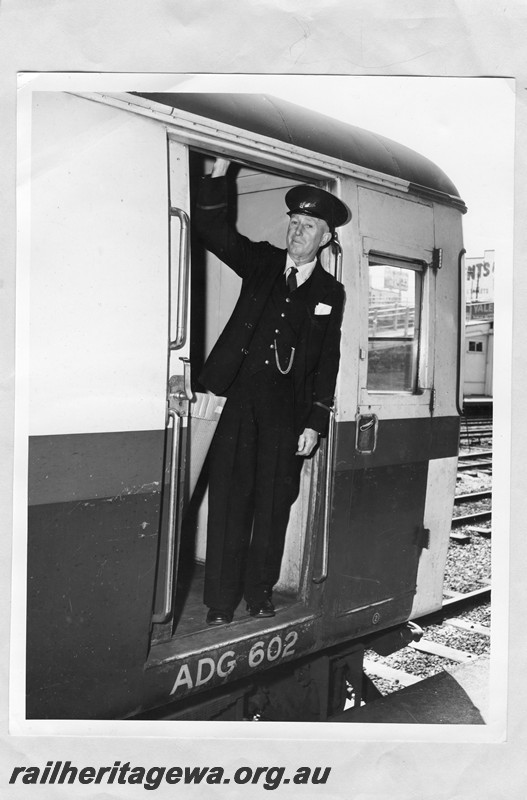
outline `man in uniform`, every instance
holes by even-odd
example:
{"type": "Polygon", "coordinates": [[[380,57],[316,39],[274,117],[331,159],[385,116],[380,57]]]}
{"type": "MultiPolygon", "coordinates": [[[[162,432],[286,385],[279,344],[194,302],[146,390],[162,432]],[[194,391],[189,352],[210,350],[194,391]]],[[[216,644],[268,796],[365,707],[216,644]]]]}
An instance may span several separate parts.
{"type": "Polygon", "coordinates": [[[311,455],[326,428],[331,410],[340,356],[340,332],[344,298],[343,286],[322,267],[317,252],[331,241],[335,227],[348,223],[351,213],[337,197],[314,186],[294,186],[285,196],[289,217],[285,251],[266,242],[253,242],[237,232],[228,220],[227,183],[228,160],[218,158],[210,175],[202,179],[194,220],[197,231],[205,246],[242,278],[242,287],[235,309],[206,362],[199,380],[209,391],[228,397],[211,446],[207,544],[204,601],[208,607],[207,622],[210,626],[230,623],[242,593],[250,615],[259,619],[275,615],[271,592],[278,579],[290,509],[297,496],[303,459],[311,455]]]}

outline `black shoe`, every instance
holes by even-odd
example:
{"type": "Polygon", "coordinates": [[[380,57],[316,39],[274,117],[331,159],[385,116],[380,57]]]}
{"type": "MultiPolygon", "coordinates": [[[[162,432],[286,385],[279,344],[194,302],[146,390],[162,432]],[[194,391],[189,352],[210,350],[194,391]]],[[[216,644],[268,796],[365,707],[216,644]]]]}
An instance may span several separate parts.
{"type": "Polygon", "coordinates": [[[273,604],[270,599],[267,598],[259,603],[247,603],[247,610],[250,616],[257,618],[267,618],[275,616],[275,610],[273,604]]]}
{"type": "Polygon", "coordinates": [[[208,612],[206,618],[206,624],[213,626],[217,626],[231,623],[233,617],[233,613],[224,611],[217,609],[211,608],[208,612]]]}

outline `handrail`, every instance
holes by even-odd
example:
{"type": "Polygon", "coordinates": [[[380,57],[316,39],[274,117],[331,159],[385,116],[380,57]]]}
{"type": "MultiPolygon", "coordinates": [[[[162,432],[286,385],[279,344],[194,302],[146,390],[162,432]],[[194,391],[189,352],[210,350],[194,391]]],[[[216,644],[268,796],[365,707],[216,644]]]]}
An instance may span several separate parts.
{"type": "MultiPolygon", "coordinates": [[[[325,460],[324,492],[323,501],[324,505],[322,543],[322,558],[321,571],[319,575],[312,578],[312,581],[317,584],[323,583],[328,578],[329,556],[329,533],[331,509],[330,508],[330,501],[333,477],[332,470],[334,450],[335,426],[334,414],[332,410],[329,419],[325,460]]],[[[336,233],[331,243],[336,253],[335,258],[334,276],[337,280],[341,281],[342,269],[342,249],[336,233]]]]}
{"type": "Polygon", "coordinates": [[[328,428],[327,442],[325,456],[325,469],[324,492],[323,501],[324,505],[323,522],[322,547],[322,561],[320,575],[312,577],[312,581],[317,584],[323,583],[328,578],[329,554],[329,549],[330,499],[332,483],[332,475],[331,466],[333,462],[334,440],[334,418],[333,413],[330,416],[328,428]]]}
{"type": "Polygon", "coordinates": [[[152,619],[154,623],[163,623],[169,618],[172,611],[174,579],[174,571],[176,560],[176,551],[179,547],[179,541],[177,541],[176,532],[178,517],[176,509],[178,497],[179,460],[181,423],[181,416],[175,411],[169,408],[168,417],[173,423],[173,433],[171,451],[169,494],[169,507],[167,549],[163,606],[161,611],[153,614],[152,619]]]}
{"type": "MultiPolygon", "coordinates": [[[[190,266],[189,232],[190,222],[189,216],[184,210],[174,207],[170,207],[170,216],[179,218],[180,224],[180,228],[178,262],[178,280],[177,303],[176,330],[176,335],[174,339],[170,341],[170,350],[177,350],[184,346],[187,336],[187,318],[190,266]]],[[[172,336],[172,328],[170,333],[172,336]]]]}
{"type": "Polygon", "coordinates": [[[456,409],[459,416],[463,415],[464,398],[463,385],[464,357],[465,325],[466,306],[465,301],[465,278],[466,280],[464,257],[466,251],[464,248],[459,251],[458,261],[458,343],[456,382],[456,409]]]}

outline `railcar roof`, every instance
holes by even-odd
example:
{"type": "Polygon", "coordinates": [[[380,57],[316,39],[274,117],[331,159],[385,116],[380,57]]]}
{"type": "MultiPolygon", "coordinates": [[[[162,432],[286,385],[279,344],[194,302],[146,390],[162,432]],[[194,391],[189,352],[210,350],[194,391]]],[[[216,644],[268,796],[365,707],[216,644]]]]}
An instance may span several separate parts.
{"type": "Polygon", "coordinates": [[[407,147],[380,135],[309,110],[273,96],[260,94],[196,93],[136,93],[140,96],[168,106],[182,110],[272,138],[378,172],[408,181],[417,188],[422,187],[457,199],[456,205],[462,204],[458,191],[448,176],[430,160],[407,147]]]}

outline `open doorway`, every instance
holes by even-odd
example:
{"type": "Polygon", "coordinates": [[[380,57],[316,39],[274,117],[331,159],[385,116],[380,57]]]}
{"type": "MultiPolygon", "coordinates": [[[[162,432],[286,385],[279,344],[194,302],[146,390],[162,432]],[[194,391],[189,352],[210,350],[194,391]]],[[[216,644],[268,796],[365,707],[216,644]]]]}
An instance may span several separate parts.
{"type": "MultiPolygon", "coordinates": [[[[174,611],[174,631],[176,636],[185,635],[206,629],[203,587],[208,505],[208,472],[206,455],[224,400],[207,393],[198,380],[202,366],[229,318],[239,294],[242,279],[204,248],[195,235],[191,234],[191,288],[190,357],[194,398],[190,405],[187,446],[187,498],[183,519],[174,611]]],[[[288,189],[299,183],[299,179],[263,172],[253,168],[239,167],[232,181],[231,212],[238,231],[256,241],[268,241],[279,247],[284,247],[288,220],[284,198],[288,189]]],[[[306,535],[315,512],[316,487],[320,477],[320,456],[318,452],[303,464],[299,495],[291,510],[280,577],[273,594],[273,600],[278,611],[306,598],[306,593],[303,589],[308,555],[305,550],[306,535]]],[[[213,158],[191,151],[189,171],[191,197],[194,201],[199,179],[210,171],[213,158]]],[[[247,619],[244,602],[240,604],[234,615],[234,622],[247,619]]]]}

